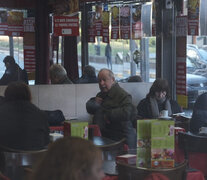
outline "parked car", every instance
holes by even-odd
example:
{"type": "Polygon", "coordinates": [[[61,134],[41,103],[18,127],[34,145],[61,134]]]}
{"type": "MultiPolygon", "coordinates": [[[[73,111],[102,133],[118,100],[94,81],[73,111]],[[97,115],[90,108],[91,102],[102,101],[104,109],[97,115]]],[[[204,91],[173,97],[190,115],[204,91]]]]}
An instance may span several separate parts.
{"type": "Polygon", "coordinates": [[[187,73],[193,74],[200,75],[207,77],[207,65],[203,64],[201,65],[196,62],[196,61],[191,58],[187,56],[186,61],[186,67],[187,73]]]}
{"type": "Polygon", "coordinates": [[[207,92],[207,78],[203,76],[199,75],[191,74],[188,73],[186,76],[187,82],[187,87],[188,103],[188,108],[192,108],[194,103],[195,103],[196,100],[199,95],[205,92],[207,92]]]}
{"type": "Polygon", "coordinates": [[[201,48],[198,48],[198,46],[193,44],[187,44],[187,57],[188,57],[200,66],[200,68],[203,68],[205,66],[206,68],[207,64],[207,51],[201,48]]]}
{"type": "MultiPolygon", "coordinates": [[[[188,108],[191,109],[192,109],[194,104],[196,100],[199,95],[205,92],[207,92],[207,78],[203,76],[194,74],[187,73],[186,76],[187,84],[186,91],[187,89],[188,101],[188,108]]],[[[128,78],[123,78],[125,79],[120,79],[118,82],[124,83],[128,82],[128,78]]]]}

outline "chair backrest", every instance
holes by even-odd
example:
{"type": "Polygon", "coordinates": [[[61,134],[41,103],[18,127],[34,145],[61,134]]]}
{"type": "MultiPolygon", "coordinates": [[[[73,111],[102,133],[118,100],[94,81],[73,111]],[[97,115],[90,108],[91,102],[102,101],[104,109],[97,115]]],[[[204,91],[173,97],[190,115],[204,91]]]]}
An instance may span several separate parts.
{"type": "Polygon", "coordinates": [[[178,135],[178,142],[179,148],[184,149],[185,159],[188,160],[188,165],[191,169],[192,168],[202,171],[202,172],[206,177],[207,175],[207,136],[201,136],[193,134],[189,132],[185,133],[186,132],[179,132],[178,135]]]}
{"type": "Polygon", "coordinates": [[[3,163],[2,168],[2,169],[5,175],[9,177],[11,180],[16,179],[14,180],[22,179],[24,176],[24,168],[26,167],[30,167],[34,166],[37,162],[44,154],[47,150],[48,149],[39,150],[27,151],[17,150],[1,146],[0,145],[1,159],[3,163]]]}
{"type": "Polygon", "coordinates": [[[186,157],[187,159],[188,153],[189,152],[194,152],[207,153],[207,136],[201,136],[193,134],[189,132],[179,132],[178,135],[178,143],[180,148],[184,150],[186,157]]]}
{"type": "Polygon", "coordinates": [[[99,149],[100,147],[103,153],[103,159],[106,160],[115,160],[116,156],[122,154],[124,151],[124,146],[126,142],[126,138],[124,138],[119,141],[117,141],[113,143],[105,145],[101,145],[99,147],[98,145],[99,149]]]}
{"type": "Polygon", "coordinates": [[[121,180],[143,180],[149,175],[153,173],[159,173],[165,176],[170,180],[185,180],[186,178],[186,171],[187,161],[184,161],[184,162],[180,164],[173,168],[165,168],[161,169],[155,168],[146,168],[138,167],[124,163],[117,162],[118,174],[118,179],[121,180]]]}

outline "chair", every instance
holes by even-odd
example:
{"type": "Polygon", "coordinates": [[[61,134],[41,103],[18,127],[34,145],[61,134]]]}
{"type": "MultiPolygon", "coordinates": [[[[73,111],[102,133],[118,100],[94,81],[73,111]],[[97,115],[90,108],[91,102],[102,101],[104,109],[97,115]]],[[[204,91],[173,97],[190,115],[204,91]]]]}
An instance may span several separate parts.
{"type": "Polygon", "coordinates": [[[161,169],[155,168],[148,168],[138,167],[131,165],[125,163],[117,162],[118,174],[118,179],[121,180],[143,180],[151,174],[153,173],[157,173],[161,174],[165,176],[170,180],[185,180],[186,178],[186,171],[187,161],[184,161],[184,162],[173,168],[165,168],[161,169]]]}
{"type": "Polygon", "coordinates": [[[200,170],[205,175],[203,176],[207,176],[207,136],[201,136],[193,134],[189,132],[179,132],[178,135],[178,142],[179,148],[184,149],[185,159],[188,160],[188,164],[190,168],[194,168],[200,170]]]}
{"type": "Polygon", "coordinates": [[[0,146],[0,152],[1,156],[0,157],[0,161],[3,162],[2,165],[2,170],[4,174],[4,175],[8,176],[11,180],[20,180],[24,179],[25,175],[25,173],[24,168],[29,167],[29,168],[33,167],[36,163],[44,154],[47,150],[48,149],[39,150],[27,151],[17,150],[2,146],[0,146]]]}
{"type": "Polygon", "coordinates": [[[103,153],[103,159],[106,160],[115,160],[116,156],[122,154],[124,151],[125,144],[126,142],[126,138],[121,139],[120,141],[116,141],[110,144],[97,146],[100,148],[101,148],[101,149],[103,153]]]}

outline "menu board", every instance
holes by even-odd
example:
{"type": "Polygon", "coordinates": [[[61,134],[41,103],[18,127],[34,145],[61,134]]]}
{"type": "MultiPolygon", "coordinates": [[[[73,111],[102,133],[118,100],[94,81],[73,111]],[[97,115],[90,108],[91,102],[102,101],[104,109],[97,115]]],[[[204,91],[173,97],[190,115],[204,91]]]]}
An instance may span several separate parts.
{"type": "Polygon", "coordinates": [[[137,167],[151,167],[155,168],[160,167],[165,168],[174,167],[174,121],[168,120],[161,120],[154,119],[150,120],[138,120],[137,123],[137,167]]]}

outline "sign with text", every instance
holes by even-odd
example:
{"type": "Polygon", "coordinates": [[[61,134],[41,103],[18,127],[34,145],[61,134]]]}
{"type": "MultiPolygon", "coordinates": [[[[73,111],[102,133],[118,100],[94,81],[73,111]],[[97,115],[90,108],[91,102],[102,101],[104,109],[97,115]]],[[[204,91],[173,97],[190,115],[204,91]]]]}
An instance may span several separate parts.
{"type": "Polygon", "coordinates": [[[7,35],[8,31],[7,15],[7,11],[0,11],[0,35],[7,35]]]}
{"type": "Polygon", "coordinates": [[[142,37],[142,30],[141,15],[141,5],[135,5],[137,6],[133,6],[132,9],[132,39],[138,39],[142,37]]]}
{"type": "Polygon", "coordinates": [[[188,35],[199,35],[199,14],[200,0],[188,0],[188,35]]]}
{"type": "Polygon", "coordinates": [[[95,27],[94,23],[95,17],[95,12],[91,11],[89,11],[88,14],[88,39],[87,37],[88,42],[90,42],[94,43],[95,41],[95,27]]]}
{"type": "Polygon", "coordinates": [[[95,35],[98,36],[102,36],[102,29],[103,31],[102,27],[103,29],[102,24],[102,14],[103,14],[102,10],[102,6],[100,5],[96,5],[95,18],[95,23],[94,21],[95,25],[95,35]]]}
{"type": "Polygon", "coordinates": [[[24,32],[35,32],[35,18],[33,17],[27,17],[29,18],[24,18],[24,32]]]}
{"type": "Polygon", "coordinates": [[[187,103],[188,105],[187,98],[187,91],[186,86],[187,82],[186,77],[186,36],[181,37],[181,36],[176,38],[176,89],[177,101],[180,106],[184,108],[187,108],[187,103]]]}
{"type": "Polygon", "coordinates": [[[122,6],[120,9],[120,22],[121,38],[124,39],[130,39],[130,34],[131,36],[130,31],[130,8],[127,4],[126,6],[122,6]]]}
{"type": "Polygon", "coordinates": [[[24,46],[24,67],[27,71],[28,72],[35,72],[35,65],[36,67],[35,58],[35,46],[24,46]]]}
{"type": "Polygon", "coordinates": [[[176,34],[177,38],[178,36],[182,37],[183,36],[187,36],[187,27],[188,23],[187,25],[188,20],[187,16],[177,16],[176,19],[176,34]]]}
{"type": "Polygon", "coordinates": [[[23,12],[15,11],[9,11],[8,14],[7,23],[8,21],[8,35],[11,36],[23,36],[23,12]]]}
{"type": "Polygon", "coordinates": [[[79,36],[79,18],[77,17],[61,16],[54,16],[54,36],[79,36]]]}
{"type": "Polygon", "coordinates": [[[106,43],[109,43],[109,11],[104,11],[102,17],[103,26],[103,30],[102,34],[103,36],[102,41],[106,43]]]}
{"type": "Polygon", "coordinates": [[[111,39],[119,39],[119,16],[120,18],[119,11],[119,7],[117,6],[113,6],[111,9],[111,39]]]}

